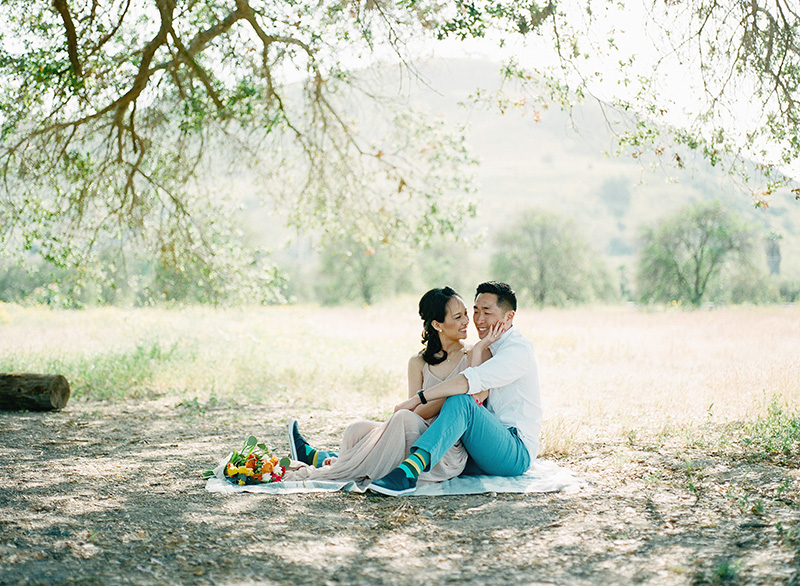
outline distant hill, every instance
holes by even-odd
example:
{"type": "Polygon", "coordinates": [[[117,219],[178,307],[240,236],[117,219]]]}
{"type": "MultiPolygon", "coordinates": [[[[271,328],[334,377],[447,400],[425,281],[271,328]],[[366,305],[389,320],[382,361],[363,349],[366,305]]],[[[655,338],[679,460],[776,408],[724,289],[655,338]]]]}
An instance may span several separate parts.
{"type": "MultiPolygon", "coordinates": [[[[774,196],[768,209],[754,209],[748,193],[729,178],[724,169],[712,167],[690,153],[680,153],[688,163],[683,171],[673,168],[652,171],[641,158],[607,156],[615,148],[599,105],[588,100],[567,114],[556,107],[539,110],[538,120],[512,108],[501,114],[498,109],[463,105],[478,87],[490,94],[502,85],[498,63],[465,59],[449,59],[415,63],[420,78],[401,73],[397,67],[364,72],[379,94],[396,94],[409,100],[412,105],[456,124],[467,125],[471,151],[481,163],[477,172],[479,191],[474,197],[478,205],[478,217],[468,223],[468,234],[487,233],[481,257],[487,259],[493,246],[491,235],[506,228],[515,211],[535,207],[550,208],[577,220],[596,249],[608,257],[610,269],[624,264],[633,269],[641,227],[691,202],[718,199],[756,227],[764,237],[772,230],[781,235],[781,275],[800,280],[800,203],[790,195],[774,196]]],[[[290,250],[275,250],[289,232],[271,228],[267,236],[279,263],[306,264],[314,258],[305,239],[296,238],[290,250]]],[[[247,218],[254,232],[263,232],[266,211],[249,210],[247,218]]],[[[666,151],[669,158],[675,149],[666,151]]]]}
{"type": "Polygon", "coordinates": [[[766,235],[771,230],[781,234],[782,275],[800,278],[800,203],[791,195],[774,196],[767,210],[754,208],[748,194],[720,168],[715,168],[687,153],[681,153],[688,162],[686,169],[649,170],[642,161],[629,156],[618,158],[603,154],[615,150],[598,104],[588,101],[574,109],[571,116],[557,108],[540,109],[539,122],[512,109],[503,114],[483,108],[458,106],[478,87],[491,92],[500,85],[499,66],[495,63],[463,59],[431,61],[416,64],[427,83],[414,80],[409,93],[413,104],[457,123],[468,124],[470,145],[480,162],[478,203],[479,216],[470,229],[502,230],[510,217],[501,210],[509,205],[519,208],[546,207],[573,217],[580,223],[597,249],[620,262],[628,262],[635,251],[640,228],[690,202],[719,199],[766,235]]]}

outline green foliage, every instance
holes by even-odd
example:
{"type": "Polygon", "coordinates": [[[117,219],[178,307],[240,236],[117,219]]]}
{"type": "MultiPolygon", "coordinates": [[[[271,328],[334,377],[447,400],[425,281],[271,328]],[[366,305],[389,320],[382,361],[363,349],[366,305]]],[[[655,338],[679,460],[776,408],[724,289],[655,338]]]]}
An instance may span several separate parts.
{"type": "Polygon", "coordinates": [[[322,304],[333,305],[356,302],[370,305],[383,296],[396,293],[397,275],[402,274],[401,263],[398,259],[393,257],[387,247],[367,248],[345,237],[325,244],[320,259],[316,290],[318,299],[322,304]]]}
{"type": "Polygon", "coordinates": [[[371,304],[383,299],[406,294],[419,295],[421,291],[448,284],[467,298],[471,296],[475,286],[485,275],[485,263],[473,252],[477,243],[439,235],[432,237],[428,244],[414,250],[407,249],[397,252],[384,245],[370,249],[346,236],[338,238],[324,237],[313,255],[307,251],[304,262],[294,262],[294,271],[287,276],[286,298],[302,303],[321,303],[327,305],[358,304],[371,304]]]}
{"type": "Polygon", "coordinates": [[[518,220],[496,238],[497,251],[492,259],[492,273],[494,277],[513,283],[515,289],[540,306],[588,302],[595,299],[610,299],[614,294],[609,271],[599,256],[583,238],[577,225],[573,220],[553,212],[541,210],[530,210],[520,215],[518,220]]]}
{"type": "MultiPolygon", "coordinates": [[[[64,264],[44,260],[34,253],[18,262],[4,261],[0,256],[0,301],[27,304],[40,304],[62,308],[77,308],[102,304],[132,305],[141,306],[156,303],[206,304],[255,303],[267,304],[283,302],[284,276],[262,251],[230,245],[208,258],[188,255],[178,258],[146,258],[141,252],[125,251],[120,253],[104,248],[96,248],[91,255],[92,263],[73,269],[64,264]]],[[[176,255],[175,249],[163,252],[169,255],[176,255]]]]}
{"type": "MultiPolygon", "coordinates": [[[[270,169],[264,179],[280,203],[287,206],[289,225],[303,232],[318,231],[338,245],[351,243],[367,250],[384,246],[399,250],[417,247],[437,235],[458,235],[464,220],[476,216],[475,204],[466,196],[474,192],[472,168],[477,164],[466,146],[463,127],[451,132],[443,120],[433,120],[423,112],[414,110],[388,111],[377,108],[375,112],[365,112],[364,116],[379,136],[372,145],[375,155],[370,157],[341,156],[336,152],[347,153],[350,138],[334,144],[334,152],[300,171],[291,163],[270,169]]],[[[290,160],[302,160],[302,153],[286,147],[290,160]]],[[[356,96],[341,89],[345,96],[356,96]]]]}
{"type": "Polygon", "coordinates": [[[412,268],[414,272],[412,289],[416,295],[435,287],[450,286],[463,296],[468,305],[473,296],[476,285],[485,279],[487,264],[484,254],[475,251],[479,243],[473,240],[460,240],[454,241],[439,237],[434,239],[425,247],[416,251],[411,260],[412,268]]]}
{"type": "Polygon", "coordinates": [[[788,303],[794,303],[800,300],[800,282],[789,280],[782,280],[779,284],[779,293],[781,301],[788,303]]]}
{"type": "Polygon", "coordinates": [[[719,292],[718,296],[723,300],[736,304],[770,304],[780,301],[780,295],[777,283],[760,267],[756,267],[746,263],[743,267],[738,267],[723,278],[724,290],[719,292]]]}
{"type": "MultiPolygon", "coordinates": [[[[23,266],[9,262],[4,262],[0,256],[0,301],[8,303],[12,302],[17,303],[31,302],[48,303],[52,296],[58,294],[59,286],[54,282],[67,277],[66,272],[62,270],[62,274],[56,276],[52,274],[56,270],[50,271],[46,267],[38,266],[23,266]]],[[[64,306],[59,301],[56,306],[64,306]]]]}
{"type": "Polygon", "coordinates": [[[645,302],[659,301],[663,302],[678,301],[698,306],[708,298],[708,293],[726,265],[734,260],[747,261],[752,249],[752,231],[718,202],[690,205],[677,213],[643,230],[637,281],[639,298],[645,302]]]}
{"type": "Polygon", "coordinates": [[[369,51],[377,45],[398,46],[398,31],[424,32],[422,8],[411,3],[383,11],[329,1],[293,1],[288,19],[285,5],[254,0],[195,2],[114,2],[82,4],[36,0],[0,0],[0,13],[4,26],[0,51],[0,246],[18,258],[31,254],[54,266],[83,271],[78,284],[123,285],[136,273],[117,275],[125,266],[150,265],[152,282],[138,289],[156,300],[183,297],[211,301],[279,297],[282,280],[260,250],[249,250],[238,229],[242,205],[279,205],[296,227],[350,235],[364,245],[412,246],[439,232],[458,231],[464,194],[470,191],[469,157],[461,134],[373,94],[369,82],[349,73],[341,59],[369,51]],[[368,118],[356,109],[368,93],[379,111],[368,118]],[[250,178],[258,187],[242,189],[239,180],[250,178]]]}
{"type": "Polygon", "coordinates": [[[796,408],[791,408],[788,403],[774,395],[768,403],[765,414],[747,424],[743,441],[744,445],[754,450],[757,458],[771,460],[786,464],[795,464],[800,453],[800,415],[796,408]]]}
{"type": "Polygon", "coordinates": [[[197,357],[195,346],[175,343],[165,346],[158,342],[141,341],[132,348],[125,350],[115,349],[90,355],[36,357],[31,355],[21,356],[5,356],[0,363],[0,371],[11,372],[38,371],[62,373],[70,382],[73,398],[80,400],[114,400],[129,397],[145,397],[157,394],[156,381],[162,375],[179,376],[197,357]]]}
{"type": "Polygon", "coordinates": [[[783,544],[797,553],[800,553],[800,528],[797,527],[795,523],[791,523],[787,528],[780,520],[776,525],[776,529],[783,544]]]}
{"type": "Polygon", "coordinates": [[[729,560],[724,560],[713,570],[711,584],[723,584],[737,581],[741,569],[741,561],[737,560],[733,561],[729,560]]]}

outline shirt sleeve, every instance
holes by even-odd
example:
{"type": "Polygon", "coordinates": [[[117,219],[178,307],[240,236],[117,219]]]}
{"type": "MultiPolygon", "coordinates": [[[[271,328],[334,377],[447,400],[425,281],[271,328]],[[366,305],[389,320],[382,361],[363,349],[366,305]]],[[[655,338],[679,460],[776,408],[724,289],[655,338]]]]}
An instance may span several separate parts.
{"type": "Polygon", "coordinates": [[[466,377],[469,386],[468,394],[472,395],[485,390],[498,388],[510,384],[528,373],[530,369],[531,350],[522,345],[516,344],[509,347],[505,347],[490,359],[476,367],[469,367],[460,373],[466,377]]]}

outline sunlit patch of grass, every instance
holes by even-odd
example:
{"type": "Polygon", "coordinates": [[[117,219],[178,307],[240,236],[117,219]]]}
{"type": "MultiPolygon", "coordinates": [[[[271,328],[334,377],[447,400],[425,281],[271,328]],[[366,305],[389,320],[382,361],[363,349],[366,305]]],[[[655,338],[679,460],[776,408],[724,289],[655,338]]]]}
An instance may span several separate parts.
{"type": "Polygon", "coordinates": [[[72,396],[78,399],[103,400],[146,397],[165,393],[161,380],[179,373],[196,359],[191,345],[179,345],[175,343],[166,346],[157,341],[138,343],[131,349],[75,355],[31,355],[23,357],[7,356],[0,366],[0,370],[54,373],[64,374],[70,381],[72,396]],[[7,364],[12,364],[16,369],[8,368],[7,364]]]}
{"type": "Polygon", "coordinates": [[[574,421],[569,420],[562,416],[555,416],[544,421],[542,428],[540,457],[559,457],[571,454],[577,445],[576,441],[577,431],[579,423],[574,421]]]}
{"type": "Polygon", "coordinates": [[[73,400],[111,400],[169,395],[206,402],[213,396],[232,400],[325,408],[340,404],[363,405],[365,410],[385,410],[405,397],[404,373],[408,358],[417,348],[418,332],[406,332],[407,324],[398,325],[378,307],[361,310],[282,307],[235,309],[190,308],[181,310],[139,309],[104,309],[67,312],[11,306],[9,322],[0,326],[0,372],[62,373],[70,382],[73,400]],[[398,343],[391,334],[403,330],[404,343],[398,343]]]}
{"type": "Polygon", "coordinates": [[[779,396],[789,404],[800,404],[800,388],[796,381],[800,366],[800,355],[795,351],[800,345],[800,307],[731,307],[691,313],[677,310],[641,311],[634,308],[590,308],[532,311],[520,308],[514,324],[533,340],[539,364],[546,419],[560,417],[575,424],[570,431],[573,448],[605,438],[626,438],[633,430],[637,450],[669,440],[677,434],[696,447],[718,441],[718,432],[729,422],[753,420],[763,412],[761,398],[764,391],[779,396]]]}

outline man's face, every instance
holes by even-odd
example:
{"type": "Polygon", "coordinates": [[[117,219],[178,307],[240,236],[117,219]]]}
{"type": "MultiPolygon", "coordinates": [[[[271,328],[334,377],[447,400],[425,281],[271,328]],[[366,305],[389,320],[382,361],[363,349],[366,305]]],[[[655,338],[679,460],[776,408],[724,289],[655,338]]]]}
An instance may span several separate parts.
{"type": "Polygon", "coordinates": [[[497,295],[490,293],[481,293],[475,299],[473,319],[475,325],[480,339],[482,339],[487,335],[490,328],[505,317],[505,313],[497,304],[497,295]]]}

